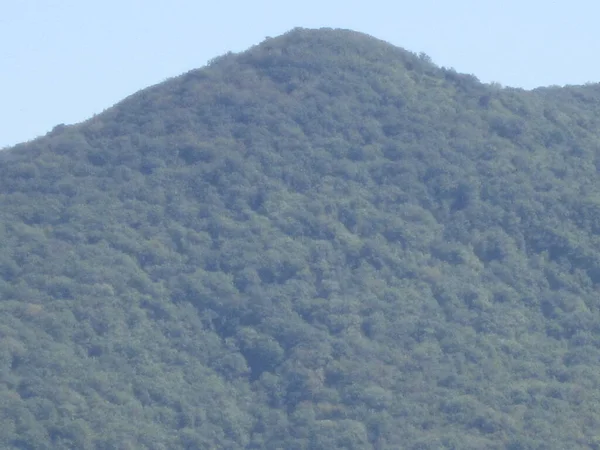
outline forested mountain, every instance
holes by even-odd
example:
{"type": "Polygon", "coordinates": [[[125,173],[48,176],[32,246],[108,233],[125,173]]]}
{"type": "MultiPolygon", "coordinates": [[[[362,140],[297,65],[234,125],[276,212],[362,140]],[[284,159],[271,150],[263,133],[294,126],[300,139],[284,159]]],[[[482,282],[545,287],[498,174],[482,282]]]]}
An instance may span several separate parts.
{"type": "Polygon", "coordinates": [[[363,34],[348,31],[297,29],[238,54],[226,54],[203,67],[139,92],[82,124],[57,127],[48,135],[0,152],[0,448],[13,449],[488,449],[600,449],[600,182],[600,85],[524,90],[489,85],[363,34]]]}

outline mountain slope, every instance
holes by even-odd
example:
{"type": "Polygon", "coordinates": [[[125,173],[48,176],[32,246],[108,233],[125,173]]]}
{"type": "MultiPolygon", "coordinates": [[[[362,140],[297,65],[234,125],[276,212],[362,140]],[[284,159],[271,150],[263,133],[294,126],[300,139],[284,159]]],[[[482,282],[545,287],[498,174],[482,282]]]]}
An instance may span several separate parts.
{"type": "Polygon", "coordinates": [[[600,190],[597,183],[600,89],[597,85],[528,91],[493,87],[370,37],[349,31],[297,29],[243,52],[216,58],[210,65],[139,92],[81,125],[57,128],[47,136],[0,153],[0,273],[1,443],[4,448],[283,448],[293,449],[596,448],[600,416],[598,394],[600,246],[600,190]]]}

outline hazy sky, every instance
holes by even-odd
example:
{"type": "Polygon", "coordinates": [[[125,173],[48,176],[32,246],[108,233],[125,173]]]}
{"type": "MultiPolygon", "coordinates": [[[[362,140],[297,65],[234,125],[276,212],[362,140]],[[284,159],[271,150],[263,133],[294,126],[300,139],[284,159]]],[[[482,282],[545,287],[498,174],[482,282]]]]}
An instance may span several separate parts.
{"type": "Polygon", "coordinates": [[[297,26],[346,28],[364,32],[415,52],[425,52],[439,65],[474,74],[484,82],[496,81],[504,85],[531,88],[542,85],[578,84],[600,80],[600,28],[597,23],[600,12],[600,2],[589,0],[359,0],[235,1],[163,0],[0,0],[0,148],[43,135],[58,123],[78,123],[140,89],[205,64],[208,59],[229,51],[241,51],[269,36],[277,36],[297,26]]]}

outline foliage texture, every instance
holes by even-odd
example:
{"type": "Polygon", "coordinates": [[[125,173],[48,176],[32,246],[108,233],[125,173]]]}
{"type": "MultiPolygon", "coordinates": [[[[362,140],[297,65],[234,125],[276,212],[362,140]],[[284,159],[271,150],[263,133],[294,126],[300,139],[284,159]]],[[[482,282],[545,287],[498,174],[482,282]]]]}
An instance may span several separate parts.
{"type": "Polygon", "coordinates": [[[10,449],[397,449],[532,449],[600,448],[600,184],[596,181],[600,158],[600,86],[592,85],[526,91],[490,85],[363,34],[347,31],[297,29],[238,54],[223,55],[204,67],[139,92],[82,124],[56,127],[49,135],[0,152],[0,447],[10,449]]]}

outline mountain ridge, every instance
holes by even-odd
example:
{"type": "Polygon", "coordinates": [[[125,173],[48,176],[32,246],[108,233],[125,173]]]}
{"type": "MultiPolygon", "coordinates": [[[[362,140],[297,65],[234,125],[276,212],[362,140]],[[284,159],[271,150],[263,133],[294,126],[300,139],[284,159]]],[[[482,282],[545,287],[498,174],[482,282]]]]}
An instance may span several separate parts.
{"type": "Polygon", "coordinates": [[[221,56],[206,66],[141,91],[79,125],[59,127],[45,137],[0,152],[0,233],[6,249],[0,257],[1,356],[2,444],[7,448],[433,448],[594,448],[597,444],[597,376],[600,264],[598,230],[598,85],[525,91],[482,84],[475,77],[436,67],[428,59],[351,31],[297,29],[240,53],[221,56]]]}

